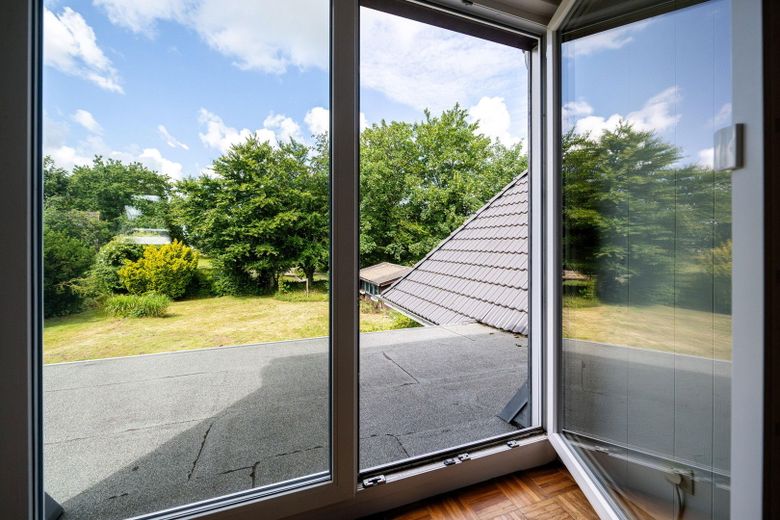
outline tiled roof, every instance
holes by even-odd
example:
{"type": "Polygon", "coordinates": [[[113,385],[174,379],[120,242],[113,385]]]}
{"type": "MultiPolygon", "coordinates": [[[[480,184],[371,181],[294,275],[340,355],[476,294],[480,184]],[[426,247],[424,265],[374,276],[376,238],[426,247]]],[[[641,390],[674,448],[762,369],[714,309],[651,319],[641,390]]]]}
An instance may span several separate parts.
{"type": "Polygon", "coordinates": [[[433,250],[407,274],[383,293],[382,297],[390,306],[430,324],[439,325],[478,322],[500,329],[526,335],[528,326],[528,174],[524,172],[510,183],[497,195],[433,250]]]}
{"type": "Polygon", "coordinates": [[[388,262],[381,262],[381,263],[361,269],[359,275],[361,280],[364,280],[377,285],[380,285],[397,279],[411,271],[410,267],[400,265],[388,262]]]}

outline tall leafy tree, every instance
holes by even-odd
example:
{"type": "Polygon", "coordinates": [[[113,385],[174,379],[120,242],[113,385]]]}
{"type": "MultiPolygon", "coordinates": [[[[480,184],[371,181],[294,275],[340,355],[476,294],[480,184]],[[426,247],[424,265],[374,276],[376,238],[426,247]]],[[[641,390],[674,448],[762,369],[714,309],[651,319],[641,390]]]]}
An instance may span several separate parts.
{"type": "Polygon", "coordinates": [[[115,232],[120,230],[127,205],[133,207],[139,204],[144,204],[145,198],[153,197],[163,201],[167,200],[171,187],[168,179],[137,162],[126,164],[120,161],[96,156],[90,166],[76,166],[69,179],[68,194],[74,209],[99,212],[100,219],[110,223],[115,232]]]}
{"type": "Polygon", "coordinates": [[[705,302],[702,295],[711,294],[713,279],[702,266],[707,255],[711,266],[713,255],[725,256],[722,245],[730,236],[729,184],[723,175],[696,165],[679,166],[683,155],[678,148],[662,140],[651,131],[638,131],[626,122],[597,136],[582,135],[571,132],[564,136],[562,165],[564,209],[563,241],[565,268],[580,271],[595,278],[597,293],[602,300],[625,304],[681,304],[704,307],[713,305],[711,300],[705,302]]]}
{"type": "Polygon", "coordinates": [[[361,134],[361,242],[361,264],[369,265],[385,260],[408,264],[419,260],[509,182],[527,168],[527,160],[519,144],[509,148],[480,134],[478,122],[469,122],[467,111],[458,105],[435,116],[426,110],[424,120],[418,123],[382,122],[367,129],[361,134]]]}
{"type": "Polygon", "coordinates": [[[291,267],[303,267],[311,277],[322,262],[323,252],[317,249],[327,243],[328,216],[327,171],[311,167],[308,148],[293,141],[275,148],[253,137],[234,146],[212,164],[215,175],[186,180],[178,184],[176,210],[189,241],[216,261],[225,278],[219,289],[223,292],[267,292],[276,289],[279,275],[291,267]]]}

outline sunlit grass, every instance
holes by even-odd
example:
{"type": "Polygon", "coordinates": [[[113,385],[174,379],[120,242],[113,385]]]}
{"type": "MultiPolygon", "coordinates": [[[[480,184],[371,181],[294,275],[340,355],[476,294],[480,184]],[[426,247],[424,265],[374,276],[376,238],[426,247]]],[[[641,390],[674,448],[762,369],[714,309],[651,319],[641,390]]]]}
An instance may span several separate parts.
{"type": "Polygon", "coordinates": [[[563,313],[563,323],[564,337],[617,345],[665,351],[721,359],[731,359],[731,315],[657,305],[631,307],[601,304],[592,300],[566,298],[563,313]]]}
{"type": "MultiPolygon", "coordinates": [[[[46,320],[44,331],[44,363],[53,363],[164,352],[222,346],[270,342],[324,336],[328,335],[329,324],[328,319],[329,305],[326,293],[312,291],[309,296],[296,292],[276,296],[203,298],[174,302],[170,305],[167,316],[162,318],[113,318],[98,310],[93,310],[70,316],[46,320]]],[[[361,307],[360,322],[362,332],[380,331],[410,326],[400,314],[388,309],[375,310],[361,307]]]]}

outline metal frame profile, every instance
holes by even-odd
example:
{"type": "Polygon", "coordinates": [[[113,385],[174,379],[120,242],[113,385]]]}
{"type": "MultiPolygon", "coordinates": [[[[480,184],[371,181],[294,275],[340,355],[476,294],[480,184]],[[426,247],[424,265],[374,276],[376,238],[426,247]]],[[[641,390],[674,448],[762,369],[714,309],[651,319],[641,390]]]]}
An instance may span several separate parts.
{"type": "MultiPolygon", "coordinates": [[[[145,515],[144,519],[197,517],[214,519],[275,518],[309,514],[317,507],[320,516],[350,517],[371,513],[511,472],[547,463],[556,456],[543,434],[475,449],[468,464],[444,465],[440,459],[389,475],[386,485],[358,490],[358,317],[356,295],[358,284],[359,0],[331,0],[331,205],[331,463],[331,474],[325,473],[145,515]]],[[[0,392],[0,420],[4,425],[4,441],[0,446],[0,499],[4,513],[8,518],[33,519],[43,518],[41,383],[42,326],[41,299],[41,106],[42,0],[27,0],[3,5],[3,44],[0,49],[5,68],[0,99],[3,138],[0,153],[6,175],[0,176],[0,237],[17,246],[0,257],[0,307],[6,320],[0,332],[0,392]]],[[[525,43],[544,37],[422,3],[409,3],[478,31],[485,27],[510,33],[510,38],[525,43]]],[[[541,114],[531,114],[531,156],[541,151],[541,114]]],[[[533,74],[532,92],[540,96],[544,90],[539,74],[533,74]]],[[[539,424],[541,395],[535,394],[534,416],[539,424]]],[[[533,63],[541,64],[538,45],[533,63]]],[[[532,372],[536,386],[541,384],[536,370],[532,372]]],[[[540,361],[541,350],[533,356],[540,361]]]]}
{"type": "MultiPolygon", "coordinates": [[[[531,115],[529,123],[531,202],[531,349],[532,419],[549,433],[515,441],[512,449],[504,443],[473,450],[469,463],[446,466],[438,459],[388,475],[384,485],[358,490],[358,344],[356,299],[358,275],[359,0],[331,0],[332,233],[331,388],[331,473],[215,499],[147,516],[172,518],[193,517],[216,519],[272,518],[317,513],[318,517],[345,518],[368,514],[511,472],[543,464],[559,455],[602,518],[619,518],[592,474],[560,434],[560,249],[558,232],[560,219],[560,26],[578,0],[563,0],[546,30],[537,22],[496,15],[494,20],[479,20],[462,12],[489,13],[479,5],[463,5],[456,11],[413,0],[402,2],[511,32],[515,31],[540,42],[529,51],[531,68],[531,115]]],[[[0,254],[0,311],[5,319],[0,331],[0,421],[4,428],[0,452],[0,501],[5,517],[31,520],[43,518],[41,388],[41,97],[40,93],[42,0],[28,0],[3,4],[0,53],[5,72],[0,82],[0,166],[0,239],[16,246],[0,254]]],[[[763,205],[762,110],[761,77],[761,0],[732,0],[734,48],[733,119],[746,125],[745,167],[733,176],[734,246],[734,340],[732,404],[732,517],[758,518],[761,513],[762,411],[763,371],[763,205]]],[[[385,0],[400,6],[401,0],[385,0]]]]}
{"type": "MultiPolygon", "coordinates": [[[[732,210],[734,245],[732,293],[733,344],[738,347],[732,352],[731,481],[730,513],[732,518],[760,518],[761,514],[763,418],[764,331],[763,208],[763,103],[761,89],[762,42],[761,27],[761,0],[731,0],[733,51],[732,97],[734,122],[745,124],[745,166],[732,175],[732,210]]],[[[545,306],[546,366],[547,430],[550,441],[558,454],[601,517],[611,519],[622,518],[617,505],[602,486],[598,478],[575,451],[571,442],[562,435],[561,322],[560,277],[548,273],[561,273],[560,237],[556,235],[546,246],[546,292],[550,297],[545,306]]],[[[549,24],[547,34],[547,140],[549,147],[546,152],[548,177],[554,179],[546,196],[548,205],[545,216],[548,229],[560,229],[561,199],[560,189],[561,85],[560,69],[561,29],[574,8],[584,2],[577,0],[564,0],[549,24]]],[[[684,0],[676,2],[659,1],[665,11],[698,3],[684,0]]],[[[636,21],[635,15],[620,19],[624,22],[636,21]]],[[[649,8],[644,13],[648,16],[660,13],[649,8]]],[[[606,22],[598,30],[614,27],[606,22]]]]}

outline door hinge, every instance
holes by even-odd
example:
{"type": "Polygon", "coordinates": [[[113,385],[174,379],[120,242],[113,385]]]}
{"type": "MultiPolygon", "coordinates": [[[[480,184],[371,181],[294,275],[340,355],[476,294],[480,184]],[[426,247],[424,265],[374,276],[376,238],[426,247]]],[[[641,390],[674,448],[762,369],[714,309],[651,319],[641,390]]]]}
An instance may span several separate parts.
{"type": "Polygon", "coordinates": [[[442,463],[446,466],[449,466],[461,463],[466,461],[471,460],[469,453],[463,453],[454,457],[445,459],[442,463]]]}
{"type": "Polygon", "coordinates": [[[363,480],[362,484],[364,488],[372,487],[386,483],[385,475],[379,475],[377,476],[371,477],[363,480]]]}

